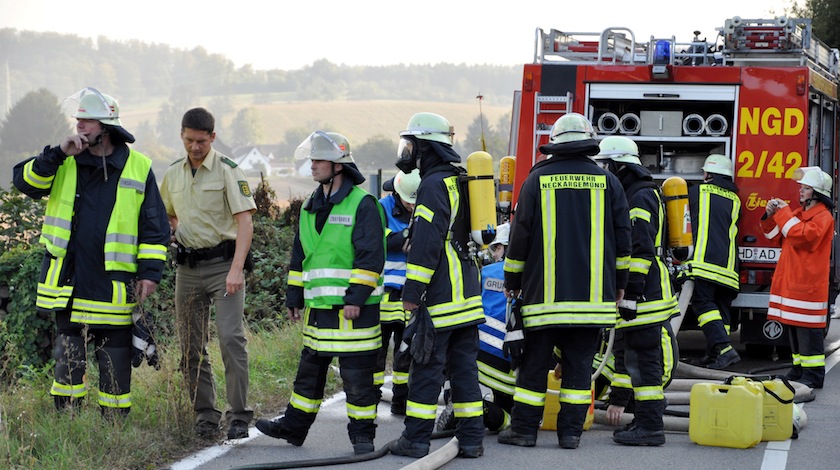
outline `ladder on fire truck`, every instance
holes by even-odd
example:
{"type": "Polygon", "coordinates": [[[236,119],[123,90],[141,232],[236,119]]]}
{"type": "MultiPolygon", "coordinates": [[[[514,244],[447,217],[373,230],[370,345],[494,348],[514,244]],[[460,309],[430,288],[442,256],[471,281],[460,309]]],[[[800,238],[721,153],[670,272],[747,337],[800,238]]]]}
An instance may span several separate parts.
{"type": "Polygon", "coordinates": [[[771,19],[743,19],[737,16],[726,20],[724,26],[717,29],[723,44],[701,40],[697,30],[691,42],[677,42],[675,37],[661,39],[651,36],[650,41],[639,43],[630,29],[622,27],[609,27],[600,32],[568,32],[552,29],[547,32],[537,27],[534,57],[534,63],[558,62],[627,65],[732,65],[807,66],[832,82],[837,82],[840,71],[840,53],[812,36],[811,19],[795,19],[782,16],[771,19]]]}
{"type": "Polygon", "coordinates": [[[812,36],[811,19],[795,19],[782,16],[772,19],[743,19],[737,16],[726,20],[724,27],[718,29],[724,40],[723,53],[723,65],[807,66],[832,82],[837,82],[840,71],[840,52],[836,49],[829,48],[825,43],[812,36]]]}

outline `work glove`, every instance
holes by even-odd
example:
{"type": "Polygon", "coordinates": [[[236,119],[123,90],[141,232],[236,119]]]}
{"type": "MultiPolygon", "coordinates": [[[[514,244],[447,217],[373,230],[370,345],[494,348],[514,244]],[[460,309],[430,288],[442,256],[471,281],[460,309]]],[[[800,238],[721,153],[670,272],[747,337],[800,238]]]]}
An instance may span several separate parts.
{"type": "Polygon", "coordinates": [[[136,368],[140,366],[144,360],[152,367],[159,371],[160,367],[159,358],[152,332],[152,326],[151,315],[144,312],[133,314],[134,324],[132,334],[132,366],[136,368]]]}
{"type": "Polygon", "coordinates": [[[403,334],[403,338],[400,351],[405,351],[407,348],[413,360],[420,365],[427,364],[430,360],[434,351],[435,329],[432,319],[424,303],[421,303],[419,307],[412,312],[403,334]]]}
{"type": "Polygon", "coordinates": [[[505,357],[510,359],[511,366],[511,370],[517,370],[524,355],[526,346],[525,341],[524,326],[521,313],[521,298],[515,299],[508,299],[506,313],[506,332],[503,345],[503,352],[505,357]]]}
{"type": "Polygon", "coordinates": [[[618,312],[621,318],[626,321],[631,321],[637,317],[637,301],[635,300],[623,299],[618,302],[618,312]]]}

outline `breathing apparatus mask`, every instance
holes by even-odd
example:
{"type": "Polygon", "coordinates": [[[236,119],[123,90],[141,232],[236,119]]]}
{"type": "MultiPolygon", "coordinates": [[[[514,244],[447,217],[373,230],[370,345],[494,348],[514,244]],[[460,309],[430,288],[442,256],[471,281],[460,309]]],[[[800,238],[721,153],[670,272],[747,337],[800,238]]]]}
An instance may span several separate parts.
{"type": "Polygon", "coordinates": [[[419,143],[416,137],[410,136],[402,136],[400,140],[397,152],[397,157],[396,166],[406,174],[410,173],[414,170],[419,168],[419,143]]]}

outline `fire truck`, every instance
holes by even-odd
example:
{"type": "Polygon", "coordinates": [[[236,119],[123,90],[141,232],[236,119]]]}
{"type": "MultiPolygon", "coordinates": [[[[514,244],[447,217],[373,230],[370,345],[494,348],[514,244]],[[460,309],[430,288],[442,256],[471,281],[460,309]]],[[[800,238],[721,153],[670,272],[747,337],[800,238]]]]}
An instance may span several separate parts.
{"type": "MultiPolygon", "coordinates": [[[[691,41],[678,42],[674,36],[638,41],[630,28],[610,28],[594,33],[537,29],[533,63],[525,65],[521,90],[514,93],[509,155],[516,156],[512,208],[517,200],[519,188],[533,165],[542,158],[538,147],[547,143],[553,123],[566,112],[578,112],[591,120],[599,138],[621,134],[637,142],[642,162],[660,183],[671,176],[680,176],[691,185],[701,181],[704,158],[715,152],[733,158],[742,207],[738,238],[741,290],[732,305],[733,331],[740,328],[740,341],[755,352],[789,345],[784,325],[766,318],[771,280],[780,249],[769,244],[758,225],[768,200],[776,196],[798,206],[798,186],[790,180],[798,167],[818,166],[834,177],[834,199],[838,192],[838,69],[840,54],[811,35],[811,20],[782,17],[771,19],[746,19],[735,17],[726,20],[714,41],[700,39],[698,30],[691,41]]],[[[840,267],[832,260],[832,290],[828,299],[834,303],[840,267]]]]}

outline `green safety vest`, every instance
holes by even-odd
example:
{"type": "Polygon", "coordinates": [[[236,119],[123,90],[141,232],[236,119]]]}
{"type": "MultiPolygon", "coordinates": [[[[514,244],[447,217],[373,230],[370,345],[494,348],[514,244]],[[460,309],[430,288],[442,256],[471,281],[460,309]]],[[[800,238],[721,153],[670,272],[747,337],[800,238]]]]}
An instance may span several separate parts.
{"type": "Polygon", "coordinates": [[[374,290],[366,301],[365,305],[379,304],[383,290],[383,277],[378,273],[373,277],[367,271],[353,269],[355,254],[352,242],[352,236],[357,210],[363,198],[370,194],[355,186],[340,203],[332,207],[328,219],[320,233],[316,229],[316,215],[302,209],[299,238],[305,255],[302,267],[305,306],[313,308],[329,309],[344,304],[343,298],[350,283],[374,285],[374,290]]]}

